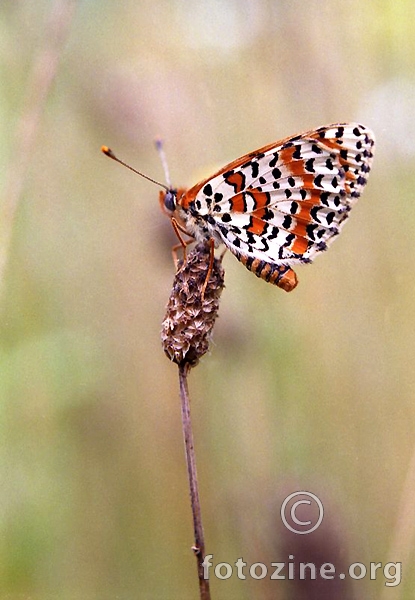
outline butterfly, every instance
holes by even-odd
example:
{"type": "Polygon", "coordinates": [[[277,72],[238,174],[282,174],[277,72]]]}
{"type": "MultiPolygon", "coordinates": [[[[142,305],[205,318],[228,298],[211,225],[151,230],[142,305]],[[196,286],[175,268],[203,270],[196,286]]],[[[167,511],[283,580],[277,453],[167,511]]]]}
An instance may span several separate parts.
{"type": "MultiPolygon", "coordinates": [[[[327,249],[339,233],[367,182],[373,158],[374,135],[367,127],[356,123],[336,123],[283,139],[240,157],[186,191],[163,186],[166,190],[160,192],[160,200],[165,211],[170,217],[175,230],[184,248],[186,244],[179,232],[185,233],[197,241],[209,242],[212,249],[222,244],[249,270],[259,277],[289,292],[295,288],[298,281],[292,265],[312,262],[315,256],[327,249]]],[[[105,148],[104,153],[112,152],[105,148]]]]}
{"type": "Polygon", "coordinates": [[[161,193],[161,199],[167,212],[176,222],[179,229],[198,241],[213,240],[215,247],[222,243],[249,270],[259,277],[287,291],[293,290],[297,284],[297,277],[291,266],[302,263],[310,263],[318,254],[327,249],[341,230],[353,206],[366,184],[373,157],[374,135],[367,127],[355,123],[340,123],[321,127],[271,144],[238,158],[187,191],[170,189],[161,193]]]}

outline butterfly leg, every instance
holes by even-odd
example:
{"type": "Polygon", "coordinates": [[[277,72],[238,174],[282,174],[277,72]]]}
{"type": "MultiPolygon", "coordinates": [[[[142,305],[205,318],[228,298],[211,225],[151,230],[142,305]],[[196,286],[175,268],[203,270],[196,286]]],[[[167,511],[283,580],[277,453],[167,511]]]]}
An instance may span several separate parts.
{"type": "Polygon", "coordinates": [[[192,238],[188,240],[183,239],[181,233],[185,233],[188,235],[186,231],[182,228],[174,217],[171,217],[172,226],[178,239],[179,239],[179,243],[172,247],[172,252],[173,260],[177,268],[178,259],[177,255],[177,251],[181,248],[183,249],[183,263],[186,264],[187,254],[187,246],[195,240],[192,238]]]}
{"type": "Polygon", "coordinates": [[[210,250],[209,255],[209,263],[207,272],[204,283],[203,284],[201,292],[201,299],[203,303],[205,291],[211,275],[213,269],[214,261],[214,257],[215,243],[213,238],[210,238],[209,241],[210,250]]]}

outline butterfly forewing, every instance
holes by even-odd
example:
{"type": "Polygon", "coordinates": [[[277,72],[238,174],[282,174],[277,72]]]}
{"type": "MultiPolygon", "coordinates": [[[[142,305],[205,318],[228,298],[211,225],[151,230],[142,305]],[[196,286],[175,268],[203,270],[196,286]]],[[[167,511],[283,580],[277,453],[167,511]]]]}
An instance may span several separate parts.
{"type": "Polygon", "coordinates": [[[204,224],[204,228],[213,237],[221,241],[251,270],[261,277],[269,279],[269,269],[274,270],[278,266],[311,261],[317,253],[325,250],[339,232],[352,206],[359,196],[366,182],[372,160],[374,140],[372,132],[360,124],[333,124],[283,140],[248,154],[228,165],[212,177],[191,188],[178,203],[204,224]]]}

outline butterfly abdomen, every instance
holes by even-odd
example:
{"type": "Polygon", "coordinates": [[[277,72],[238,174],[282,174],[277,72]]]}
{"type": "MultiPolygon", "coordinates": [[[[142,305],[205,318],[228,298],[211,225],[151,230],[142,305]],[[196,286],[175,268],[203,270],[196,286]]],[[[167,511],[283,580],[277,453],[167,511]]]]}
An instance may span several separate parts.
{"type": "Polygon", "coordinates": [[[245,265],[246,268],[252,272],[258,277],[264,279],[265,281],[273,284],[288,292],[292,291],[296,287],[298,282],[296,274],[289,266],[266,262],[266,261],[241,254],[238,254],[237,257],[240,262],[245,265]]]}

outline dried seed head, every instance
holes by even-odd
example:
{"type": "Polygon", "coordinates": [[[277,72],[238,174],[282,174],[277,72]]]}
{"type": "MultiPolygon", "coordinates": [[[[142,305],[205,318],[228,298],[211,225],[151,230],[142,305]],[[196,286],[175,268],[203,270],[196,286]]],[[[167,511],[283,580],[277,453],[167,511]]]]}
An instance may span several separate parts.
{"type": "Polygon", "coordinates": [[[166,354],[171,360],[179,365],[195,366],[199,360],[208,350],[214,324],[216,319],[219,306],[219,299],[224,286],[224,271],[220,260],[215,258],[213,264],[212,270],[202,299],[202,291],[208,273],[210,256],[210,245],[201,243],[197,245],[188,255],[185,265],[180,261],[173,285],[172,291],[167,305],[165,318],[162,324],[161,338],[163,347],[166,354]]]}

